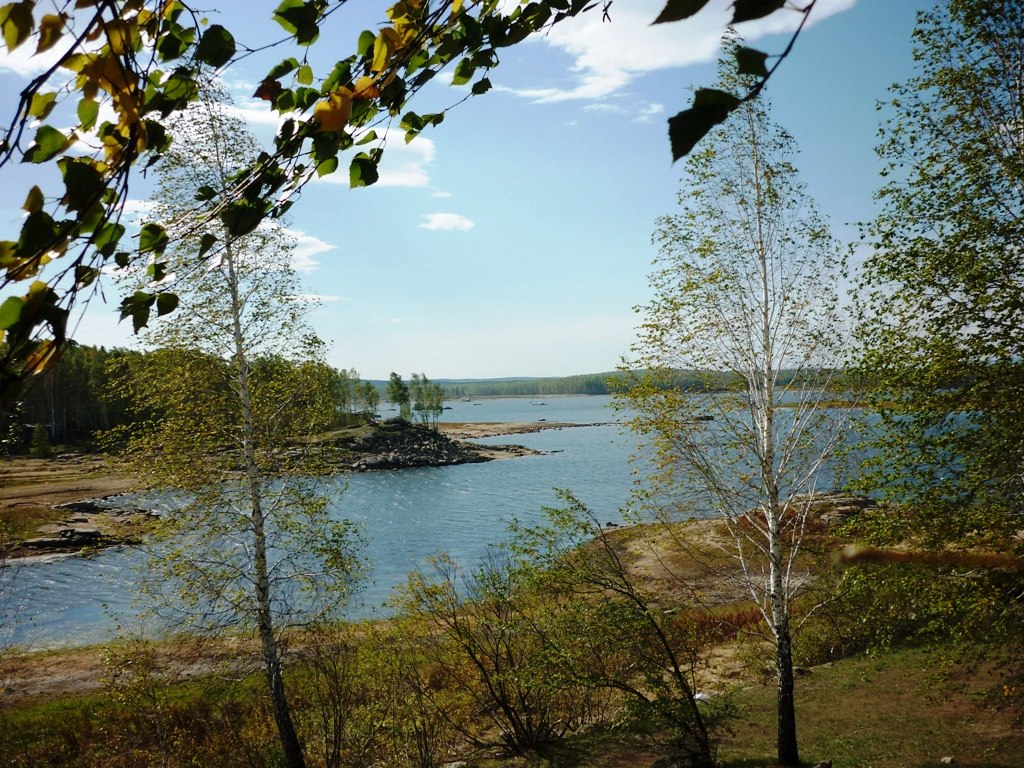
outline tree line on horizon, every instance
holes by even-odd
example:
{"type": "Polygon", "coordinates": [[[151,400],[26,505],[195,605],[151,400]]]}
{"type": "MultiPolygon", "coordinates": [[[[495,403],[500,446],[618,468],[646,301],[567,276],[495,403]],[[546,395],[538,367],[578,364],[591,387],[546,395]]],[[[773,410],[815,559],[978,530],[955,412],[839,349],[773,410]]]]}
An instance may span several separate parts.
{"type": "MultiPolygon", "coordinates": [[[[17,408],[2,415],[2,426],[8,448],[15,453],[28,447],[33,429],[39,425],[45,426],[48,440],[54,443],[88,443],[99,433],[113,429],[132,420],[126,398],[113,384],[117,370],[131,360],[149,353],[117,347],[108,348],[70,342],[63,352],[59,361],[34,381],[17,408]]],[[[401,413],[408,420],[429,412],[430,421],[437,422],[439,401],[470,397],[498,397],[574,395],[612,395],[628,381],[629,371],[614,371],[559,377],[521,378],[428,382],[431,389],[430,405],[417,410],[413,408],[415,397],[411,399],[408,413],[401,413]]],[[[399,391],[391,381],[363,379],[355,368],[335,368],[324,364],[322,374],[332,395],[336,418],[328,427],[342,426],[356,419],[374,418],[382,401],[392,402],[392,396],[399,391]]],[[[734,377],[723,374],[709,376],[693,371],[675,371],[663,382],[663,386],[686,392],[728,389],[736,384],[734,377]]],[[[424,374],[413,374],[408,384],[413,392],[420,391],[415,379],[427,379],[424,374]]]]}

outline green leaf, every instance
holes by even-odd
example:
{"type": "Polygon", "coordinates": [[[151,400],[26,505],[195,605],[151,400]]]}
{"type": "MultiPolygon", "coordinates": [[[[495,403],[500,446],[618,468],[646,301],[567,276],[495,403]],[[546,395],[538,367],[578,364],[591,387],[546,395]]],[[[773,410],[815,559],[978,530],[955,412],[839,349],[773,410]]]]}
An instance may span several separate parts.
{"type": "Polygon", "coordinates": [[[57,225],[53,218],[45,212],[40,210],[29,214],[23,223],[16,251],[21,255],[26,256],[38,254],[53,249],[60,239],[57,225]]]}
{"type": "Polygon", "coordinates": [[[165,31],[159,39],[157,49],[160,61],[172,61],[181,57],[189,48],[194,38],[194,31],[179,28],[165,31]]]}
{"type": "Polygon", "coordinates": [[[319,17],[319,13],[314,2],[303,2],[303,0],[284,0],[273,13],[274,19],[302,45],[307,45],[315,42],[319,34],[319,28],[317,24],[319,17]]]}
{"type": "Polygon", "coordinates": [[[56,104],[56,99],[57,95],[54,91],[50,93],[38,93],[34,94],[31,100],[29,110],[30,116],[43,121],[50,113],[56,104]]]}
{"type": "Polygon", "coordinates": [[[709,0],[669,0],[659,15],[652,24],[657,24],[677,21],[685,19],[697,13],[707,4],[709,0]]]}
{"type": "Polygon", "coordinates": [[[492,85],[491,81],[485,77],[473,85],[471,91],[473,95],[482,95],[491,89],[492,85]]]}
{"type": "Polygon", "coordinates": [[[463,58],[455,68],[452,84],[458,86],[463,85],[469,82],[475,72],[476,67],[471,58],[463,58]]]}
{"type": "Polygon", "coordinates": [[[215,24],[210,26],[202,36],[196,50],[196,58],[214,68],[218,68],[229,62],[236,52],[235,40],[229,31],[221,25],[215,24]]]}
{"type": "Polygon", "coordinates": [[[146,272],[153,282],[160,282],[167,276],[166,264],[165,262],[153,262],[148,265],[146,272]]]}
{"type": "Polygon", "coordinates": [[[0,25],[2,29],[4,41],[9,51],[12,51],[22,44],[31,34],[34,24],[32,10],[34,3],[30,0],[24,0],[23,2],[8,4],[0,8],[0,25]]]}
{"type": "Polygon", "coordinates": [[[785,0],[736,0],[733,4],[733,17],[731,23],[735,24],[743,22],[762,18],[782,8],[785,4],[785,0]]]}
{"type": "Polygon", "coordinates": [[[312,85],[314,77],[312,68],[308,65],[302,65],[297,71],[296,78],[299,83],[303,85],[312,85]]]}
{"type": "Polygon", "coordinates": [[[76,287],[80,289],[87,287],[93,283],[99,277],[101,273],[99,269],[82,264],[78,264],[75,269],[75,279],[76,287]]]}
{"type": "Polygon", "coordinates": [[[221,219],[229,233],[233,237],[241,237],[255,230],[266,215],[267,209],[267,203],[260,201],[240,200],[225,208],[221,213],[221,219]]]}
{"type": "Polygon", "coordinates": [[[114,222],[109,222],[99,229],[94,237],[93,242],[94,247],[105,257],[109,257],[119,242],[125,231],[124,226],[114,222]]]}
{"type": "Polygon", "coordinates": [[[99,104],[96,100],[82,98],[79,102],[77,109],[77,115],[83,130],[92,130],[96,123],[99,112],[99,104]]]}
{"type": "Polygon", "coordinates": [[[69,210],[78,211],[83,211],[94,205],[99,201],[107,187],[104,177],[91,159],[87,158],[79,158],[71,161],[64,159],[60,161],[65,187],[65,194],[62,202],[69,210]]]}
{"type": "Polygon", "coordinates": [[[156,303],[158,316],[163,316],[172,312],[176,309],[179,303],[179,298],[176,294],[170,293],[162,293],[157,296],[156,303]]]}
{"type": "Polygon", "coordinates": [[[133,329],[136,334],[147,325],[150,316],[151,308],[155,300],[154,296],[143,291],[137,291],[132,295],[123,299],[120,306],[120,318],[124,319],[128,317],[132,318],[133,329]]]}
{"type": "Polygon", "coordinates": [[[11,296],[6,299],[0,306],[0,328],[5,330],[10,328],[20,320],[21,312],[26,302],[21,297],[11,296]]]}
{"type": "Polygon", "coordinates": [[[674,161],[686,156],[703,137],[716,125],[724,121],[732,110],[740,104],[741,100],[733,94],[715,89],[699,89],[695,96],[693,107],[680,113],[669,119],[669,136],[674,161]]]}
{"type": "Polygon", "coordinates": [[[351,72],[351,66],[354,59],[350,58],[345,60],[337,62],[331,72],[323,83],[320,90],[322,95],[328,94],[338,86],[346,83],[352,79],[351,72]]]}
{"type": "Polygon", "coordinates": [[[209,201],[213,199],[217,196],[217,191],[213,186],[206,185],[198,187],[195,193],[195,199],[199,201],[209,201]]]}
{"type": "Polygon", "coordinates": [[[371,57],[376,39],[376,35],[371,30],[364,30],[359,36],[357,44],[357,54],[362,57],[371,57]]]}
{"type": "Polygon", "coordinates": [[[25,153],[23,162],[42,163],[50,160],[62,151],[67,141],[67,137],[60,131],[48,125],[43,125],[36,132],[34,143],[25,153]]]}
{"type": "Polygon", "coordinates": [[[200,247],[198,255],[201,258],[207,253],[218,240],[217,236],[210,233],[207,233],[202,236],[200,243],[200,247]]]}
{"type": "Polygon", "coordinates": [[[273,67],[268,73],[265,80],[276,80],[300,67],[299,61],[293,56],[282,61],[273,67]]]}
{"type": "Polygon", "coordinates": [[[350,187],[353,188],[365,187],[373,184],[378,180],[379,176],[377,165],[377,160],[365,153],[359,153],[353,159],[350,165],[350,187]]]}
{"type": "Polygon", "coordinates": [[[140,233],[139,250],[144,253],[153,253],[159,255],[167,246],[169,239],[164,228],[158,224],[154,223],[147,223],[141,229],[140,233]]]}
{"type": "Polygon", "coordinates": [[[331,157],[318,164],[316,168],[317,177],[321,177],[333,173],[337,170],[339,163],[338,157],[331,157]]]}
{"type": "Polygon", "coordinates": [[[740,47],[736,49],[735,57],[739,74],[764,78],[768,76],[768,71],[766,65],[767,54],[758,50],[747,47],[740,47]]]}

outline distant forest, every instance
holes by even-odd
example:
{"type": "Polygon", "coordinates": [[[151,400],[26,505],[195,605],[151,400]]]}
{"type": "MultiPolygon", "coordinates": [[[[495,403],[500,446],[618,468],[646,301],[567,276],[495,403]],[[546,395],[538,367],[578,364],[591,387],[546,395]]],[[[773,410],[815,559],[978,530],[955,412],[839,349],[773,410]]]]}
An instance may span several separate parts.
{"type": "MultiPolygon", "coordinates": [[[[115,382],[115,371],[125,359],[145,353],[117,348],[109,349],[71,343],[64,351],[59,363],[31,384],[16,412],[7,415],[1,427],[6,447],[15,451],[26,448],[34,427],[44,424],[49,440],[55,443],[88,443],[98,433],[114,428],[132,418],[115,382]]],[[[580,395],[608,395],[627,377],[626,373],[618,371],[559,377],[490,379],[484,380],[438,380],[446,400],[475,397],[580,395]]],[[[387,381],[361,380],[356,370],[337,370],[323,365],[323,372],[335,394],[338,425],[346,422],[346,416],[364,417],[376,414],[378,403],[387,398],[387,381]]],[[[709,377],[692,372],[678,372],[663,385],[687,390],[727,388],[730,382],[725,375],[709,377]]]]}

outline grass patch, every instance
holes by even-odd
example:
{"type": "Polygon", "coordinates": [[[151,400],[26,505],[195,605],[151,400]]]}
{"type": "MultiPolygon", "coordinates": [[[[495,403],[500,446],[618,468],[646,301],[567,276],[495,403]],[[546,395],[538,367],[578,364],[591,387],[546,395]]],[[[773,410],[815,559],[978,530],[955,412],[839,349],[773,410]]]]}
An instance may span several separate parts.
{"type": "MultiPolygon", "coordinates": [[[[862,768],[887,766],[911,768],[939,768],[943,757],[953,757],[954,765],[981,768],[1012,768],[1019,765],[1024,749],[1024,739],[1015,723],[1013,713],[993,705],[986,696],[998,679],[988,670],[982,669],[969,676],[955,673],[948,678],[937,674],[938,654],[913,648],[874,657],[862,656],[816,667],[797,679],[797,725],[802,758],[806,764],[829,759],[835,768],[862,768]]],[[[724,739],[720,753],[724,766],[774,766],[774,686],[769,684],[739,692],[736,697],[742,713],[731,734],[724,739]]]]}
{"type": "Polygon", "coordinates": [[[32,538],[39,535],[38,530],[40,526],[59,522],[66,518],[66,511],[56,509],[47,505],[20,505],[16,507],[0,508],[0,528],[7,537],[17,540],[32,538]]]}

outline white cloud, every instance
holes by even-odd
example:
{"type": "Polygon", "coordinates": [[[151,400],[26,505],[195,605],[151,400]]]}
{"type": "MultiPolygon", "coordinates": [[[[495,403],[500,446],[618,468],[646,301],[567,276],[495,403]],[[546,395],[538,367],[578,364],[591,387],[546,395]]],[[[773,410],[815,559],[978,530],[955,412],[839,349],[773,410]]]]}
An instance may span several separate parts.
{"type": "MultiPolygon", "coordinates": [[[[540,40],[572,57],[576,84],[569,87],[508,89],[523,97],[540,102],[557,102],[578,99],[597,99],[606,97],[628,85],[634,77],[647,72],[680,67],[713,60],[717,55],[722,34],[729,20],[732,0],[715,0],[695,16],[682,22],[654,25],[650,24],[664,6],[664,0],[636,0],[626,7],[611,8],[612,23],[602,23],[600,13],[592,12],[557,25],[540,40]]],[[[792,31],[800,21],[800,13],[787,9],[760,20],[739,25],[737,30],[749,43],[769,34],[792,31]]],[[[857,0],[820,0],[811,17],[809,25],[852,7],[857,0]]]]}
{"type": "Polygon", "coordinates": [[[459,214],[445,213],[424,214],[424,221],[419,226],[419,228],[436,231],[468,231],[476,225],[473,221],[459,214]]]}
{"type": "Polygon", "coordinates": [[[9,72],[25,78],[31,78],[48,70],[57,62],[64,51],[54,48],[36,56],[30,40],[12,52],[4,51],[4,55],[0,57],[0,72],[9,72]]]}
{"type": "Polygon", "coordinates": [[[285,233],[294,239],[296,243],[292,257],[292,267],[298,272],[310,275],[321,263],[312,258],[321,253],[336,249],[336,245],[324,241],[316,237],[297,230],[285,228],[285,233]]]}
{"type": "Polygon", "coordinates": [[[665,105],[658,103],[652,103],[640,108],[638,115],[634,118],[634,122],[643,123],[650,122],[653,117],[663,114],[665,111],[665,105]]]}
{"type": "Polygon", "coordinates": [[[433,197],[439,199],[444,199],[452,197],[453,195],[452,193],[443,191],[436,191],[433,193],[433,197]]]}
{"type": "Polygon", "coordinates": [[[157,205],[155,201],[149,200],[131,199],[125,200],[124,213],[130,215],[149,216],[155,211],[157,205]]]}
{"type": "MultiPolygon", "coordinates": [[[[430,186],[430,179],[427,167],[433,160],[435,155],[435,144],[432,140],[421,136],[407,145],[404,141],[404,135],[396,130],[389,138],[385,136],[386,144],[379,170],[379,180],[372,186],[379,187],[403,187],[422,188],[430,186]]],[[[316,181],[347,186],[349,182],[346,161],[343,156],[339,169],[331,175],[313,179],[316,181]]]]}

